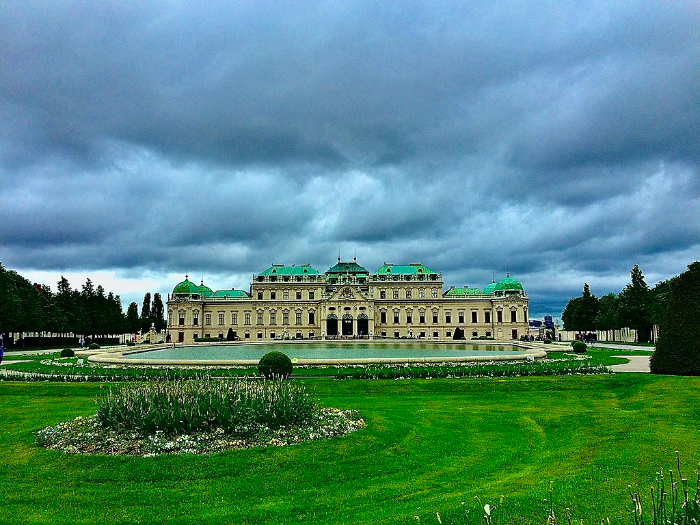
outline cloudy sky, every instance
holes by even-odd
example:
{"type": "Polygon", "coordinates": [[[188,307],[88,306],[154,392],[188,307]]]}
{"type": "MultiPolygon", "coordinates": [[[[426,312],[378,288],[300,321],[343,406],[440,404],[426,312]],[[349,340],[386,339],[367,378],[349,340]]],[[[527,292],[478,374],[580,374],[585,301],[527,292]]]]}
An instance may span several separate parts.
{"type": "Polygon", "coordinates": [[[481,287],[510,271],[530,294],[532,316],[559,315],[569,297],[580,294],[584,280],[596,295],[619,291],[629,280],[629,269],[639,263],[650,285],[677,274],[700,255],[700,11],[694,1],[544,2],[463,1],[389,2],[247,2],[187,1],[89,2],[9,0],[0,9],[0,262],[27,277],[53,286],[62,274],[76,287],[88,277],[121,296],[125,307],[148,291],[166,294],[187,274],[215,288],[248,288],[252,275],[275,263],[310,263],[320,271],[352,257],[372,271],[384,263],[420,262],[441,273],[446,285],[481,287]]]}

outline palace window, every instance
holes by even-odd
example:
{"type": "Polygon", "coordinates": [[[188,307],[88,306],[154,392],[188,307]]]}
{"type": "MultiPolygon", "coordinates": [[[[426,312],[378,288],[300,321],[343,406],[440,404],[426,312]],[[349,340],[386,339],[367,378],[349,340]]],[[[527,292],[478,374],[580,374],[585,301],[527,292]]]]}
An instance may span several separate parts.
{"type": "Polygon", "coordinates": [[[419,320],[420,324],[425,324],[425,312],[421,311],[419,314],[419,320]]]}
{"type": "Polygon", "coordinates": [[[380,293],[380,299],[386,299],[386,292],[385,290],[381,290],[380,293]]]}
{"type": "Polygon", "coordinates": [[[406,299],[411,299],[412,293],[410,289],[407,289],[406,292],[406,299]]]}
{"type": "Polygon", "coordinates": [[[497,321],[498,323],[502,323],[503,321],[503,314],[501,310],[498,310],[497,313],[497,321]]]}
{"type": "Polygon", "coordinates": [[[283,325],[289,325],[289,313],[287,312],[283,312],[283,325]]]}
{"type": "Polygon", "coordinates": [[[283,293],[283,300],[289,300],[289,292],[288,290],[284,290],[283,293]]]}
{"type": "Polygon", "coordinates": [[[300,312],[296,312],[295,319],[295,324],[297,325],[301,325],[302,323],[302,313],[300,312]]]}
{"type": "Polygon", "coordinates": [[[246,332],[244,336],[245,339],[250,339],[250,333],[248,332],[246,332]]]}
{"type": "Polygon", "coordinates": [[[309,298],[309,300],[314,300],[314,291],[310,291],[308,292],[309,298]]]}
{"type": "Polygon", "coordinates": [[[276,300],[276,291],[271,291],[270,294],[270,299],[272,300],[276,300]]]}
{"type": "Polygon", "coordinates": [[[421,288],[420,290],[419,288],[419,297],[420,299],[424,299],[425,297],[425,290],[421,288]]]}
{"type": "Polygon", "coordinates": [[[251,325],[251,313],[249,312],[245,312],[244,315],[244,324],[247,325],[251,325]]]}
{"type": "Polygon", "coordinates": [[[399,291],[398,289],[394,289],[393,292],[393,299],[399,299],[399,291]]]}
{"type": "MultiPolygon", "coordinates": [[[[433,337],[435,338],[439,338],[439,332],[435,331],[433,333],[433,337]]],[[[446,334],[447,337],[449,337],[451,336],[451,332],[448,331],[446,334]]]]}
{"type": "Polygon", "coordinates": [[[180,312],[179,315],[178,325],[180,326],[184,326],[185,324],[185,316],[184,312],[180,312]]]}
{"type": "Polygon", "coordinates": [[[472,311],[471,314],[472,323],[478,323],[478,312],[476,311],[472,311]]]}
{"type": "Polygon", "coordinates": [[[211,313],[206,313],[205,316],[205,323],[207,326],[211,325],[211,313]]]}
{"type": "Polygon", "coordinates": [[[434,324],[438,324],[438,315],[437,313],[433,313],[432,318],[432,323],[434,324]]]}
{"type": "Polygon", "coordinates": [[[437,289],[433,289],[432,288],[431,293],[432,298],[437,298],[438,294],[437,289]]]}
{"type": "Polygon", "coordinates": [[[450,324],[451,322],[451,313],[452,312],[449,311],[445,312],[445,322],[446,324],[450,324]]]}
{"type": "Polygon", "coordinates": [[[257,299],[259,300],[263,300],[263,293],[262,291],[258,291],[257,294],[257,299]]]}
{"type": "Polygon", "coordinates": [[[473,331],[472,333],[472,337],[475,338],[479,337],[478,336],[478,331],[473,331]]]}
{"type": "Polygon", "coordinates": [[[194,326],[198,326],[198,314],[199,313],[195,312],[193,314],[193,324],[194,326]]]}
{"type": "Polygon", "coordinates": [[[257,335],[257,339],[261,339],[263,338],[263,334],[262,332],[258,332],[257,335]]]}
{"type": "Polygon", "coordinates": [[[237,312],[232,312],[231,315],[231,324],[233,325],[237,325],[238,323],[238,316],[237,312]]]}
{"type": "Polygon", "coordinates": [[[489,311],[485,311],[487,312],[484,312],[485,319],[485,323],[490,323],[491,321],[491,312],[489,311]]]}
{"type": "Polygon", "coordinates": [[[381,313],[380,311],[380,323],[385,324],[386,324],[387,320],[387,317],[386,312],[382,311],[381,313]]]}
{"type": "Polygon", "coordinates": [[[258,312],[256,322],[257,320],[257,325],[263,325],[263,314],[262,312],[258,312]]]}
{"type": "Polygon", "coordinates": [[[295,294],[296,300],[301,300],[302,298],[302,292],[300,291],[296,291],[296,296],[295,294]]]}
{"type": "Polygon", "coordinates": [[[314,325],[315,323],[315,312],[309,312],[309,323],[310,325],[314,325]]]}
{"type": "Polygon", "coordinates": [[[276,312],[272,311],[271,311],[269,315],[270,321],[270,325],[276,325],[276,312]]]}
{"type": "Polygon", "coordinates": [[[394,324],[399,324],[399,313],[398,311],[394,311],[393,320],[394,318],[394,324]]]}
{"type": "Polygon", "coordinates": [[[218,324],[220,325],[224,325],[224,314],[223,312],[219,312],[218,315],[218,324]]]}
{"type": "Polygon", "coordinates": [[[465,323],[465,319],[464,312],[458,312],[458,314],[459,324],[463,324],[465,323]]]}
{"type": "Polygon", "coordinates": [[[411,324],[412,322],[412,312],[407,312],[407,324],[411,324]]]}
{"type": "Polygon", "coordinates": [[[512,310],[511,313],[511,322],[517,322],[517,312],[516,310],[512,310]]]}

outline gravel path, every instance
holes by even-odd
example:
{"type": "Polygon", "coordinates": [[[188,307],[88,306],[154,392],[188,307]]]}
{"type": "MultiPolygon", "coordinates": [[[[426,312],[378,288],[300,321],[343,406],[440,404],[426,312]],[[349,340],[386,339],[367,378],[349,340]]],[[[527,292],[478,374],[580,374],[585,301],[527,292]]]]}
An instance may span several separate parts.
{"type": "Polygon", "coordinates": [[[615,357],[629,360],[629,362],[627,363],[615,365],[611,365],[610,369],[615,372],[643,372],[650,373],[649,361],[651,356],[612,356],[615,357]]]}

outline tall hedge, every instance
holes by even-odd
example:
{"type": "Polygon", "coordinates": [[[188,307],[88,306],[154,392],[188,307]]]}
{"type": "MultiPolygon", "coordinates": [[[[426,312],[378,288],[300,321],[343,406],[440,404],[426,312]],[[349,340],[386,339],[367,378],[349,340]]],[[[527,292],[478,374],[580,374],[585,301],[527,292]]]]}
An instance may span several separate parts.
{"type": "Polygon", "coordinates": [[[661,374],[700,376],[700,262],[697,261],[688,266],[688,270],[680,275],[676,285],[673,289],[666,313],[661,322],[659,337],[655,351],[651,358],[650,367],[652,373],[661,374]]]}

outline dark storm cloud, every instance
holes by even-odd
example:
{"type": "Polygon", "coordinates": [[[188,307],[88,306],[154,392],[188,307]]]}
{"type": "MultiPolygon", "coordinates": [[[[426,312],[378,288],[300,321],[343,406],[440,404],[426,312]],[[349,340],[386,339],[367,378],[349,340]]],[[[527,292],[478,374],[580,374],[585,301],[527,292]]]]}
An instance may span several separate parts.
{"type": "Polygon", "coordinates": [[[165,273],[202,272],[245,287],[250,275],[274,263],[313,263],[323,272],[340,253],[373,269],[385,262],[422,262],[442,273],[447,284],[481,286],[510,270],[532,291],[532,312],[542,312],[579,291],[584,279],[618,292],[634,262],[645,263],[655,279],[681,272],[699,247],[700,55],[697,11],[691,4],[634,2],[576,4],[556,1],[536,7],[524,2],[405,2],[399,5],[364,2],[245,3],[209,2],[70,3],[8,2],[0,13],[0,258],[5,266],[32,269],[115,269],[133,276],[140,270],[165,273]]]}

